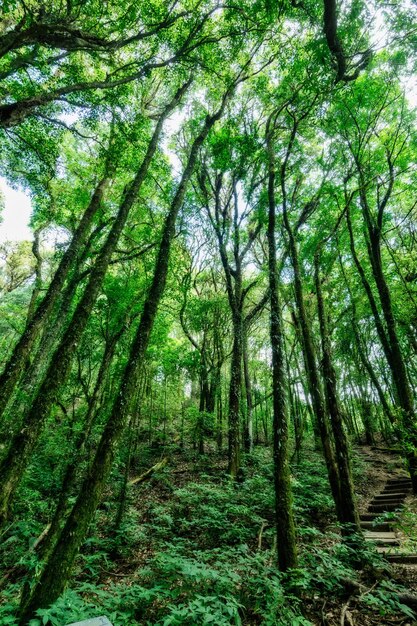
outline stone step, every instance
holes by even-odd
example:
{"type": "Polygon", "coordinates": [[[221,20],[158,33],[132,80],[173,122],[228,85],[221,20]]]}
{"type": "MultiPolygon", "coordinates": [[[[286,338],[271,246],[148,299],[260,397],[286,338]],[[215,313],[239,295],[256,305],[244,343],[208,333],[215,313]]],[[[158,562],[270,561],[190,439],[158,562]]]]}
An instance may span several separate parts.
{"type": "Polygon", "coordinates": [[[411,481],[401,480],[400,481],[391,483],[386,483],[383,488],[385,490],[393,490],[391,489],[406,490],[410,488],[411,488],[411,481]]]}
{"type": "Polygon", "coordinates": [[[381,539],[396,540],[398,539],[396,533],[392,531],[385,532],[377,531],[366,531],[364,534],[365,538],[371,540],[381,539]]]}
{"type": "Polygon", "coordinates": [[[391,482],[397,480],[411,480],[411,477],[409,473],[408,473],[406,469],[403,469],[400,473],[391,475],[388,479],[387,477],[387,482],[391,482]]]}
{"type": "Polygon", "coordinates": [[[383,492],[374,496],[374,500],[400,500],[405,498],[407,494],[399,492],[385,493],[383,492]]]}
{"type": "Polygon", "coordinates": [[[391,512],[396,510],[401,507],[401,503],[386,503],[384,504],[373,504],[369,505],[368,510],[369,512],[374,513],[378,513],[391,512]]]}
{"type": "Polygon", "coordinates": [[[376,446],[371,446],[371,450],[378,452],[382,452],[388,454],[397,454],[401,455],[401,450],[397,448],[391,448],[376,446]]]}
{"type": "Polygon", "coordinates": [[[388,531],[385,524],[393,525],[396,521],[382,522],[375,524],[375,520],[377,517],[380,518],[381,514],[369,514],[369,516],[374,515],[374,519],[360,520],[361,525],[362,527],[362,523],[372,524],[372,526],[368,526],[363,528],[364,532],[370,531],[374,531],[374,530],[379,532],[379,528],[383,527],[385,529],[380,532],[392,532],[394,528],[393,526],[390,526],[388,531]]]}
{"type": "Polygon", "coordinates": [[[389,496],[377,498],[375,495],[371,502],[372,503],[378,504],[389,503],[387,504],[398,502],[402,503],[405,499],[405,497],[400,497],[396,496],[393,498],[389,496]]]}
{"type": "Polygon", "coordinates": [[[399,505],[404,504],[404,498],[381,498],[380,500],[376,500],[375,498],[368,504],[374,504],[378,505],[387,504],[397,504],[399,505]]]}
{"type": "Polygon", "coordinates": [[[366,463],[370,463],[373,465],[382,467],[386,465],[385,461],[381,460],[376,460],[372,458],[367,459],[366,457],[364,460],[366,463]]]}
{"type": "Polygon", "coordinates": [[[386,533],[374,532],[369,531],[364,533],[364,538],[365,536],[366,541],[372,541],[380,545],[387,545],[398,546],[400,545],[400,541],[395,533],[390,532],[386,533]]]}
{"type": "Polygon", "coordinates": [[[408,483],[402,482],[400,483],[395,483],[390,485],[386,485],[383,490],[384,492],[388,492],[392,493],[393,492],[410,491],[412,487],[411,483],[408,483]]]}
{"type": "Polygon", "coordinates": [[[360,525],[362,529],[366,531],[385,532],[389,532],[391,531],[393,527],[391,523],[387,522],[383,522],[378,524],[375,524],[371,521],[362,521],[361,519],[360,525]]]}
{"type": "Polygon", "coordinates": [[[368,512],[360,515],[360,521],[370,522],[381,516],[381,512],[368,512]]]}
{"type": "Polygon", "coordinates": [[[397,563],[406,565],[407,564],[417,564],[417,554],[397,554],[387,553],[383,547],[380,547],[376,550],[385,556],[384,557],[388,562],[393,563],[397,563]]]}
{"type": "Polygon", "coordinates": [[[386,483],[387,485],[400,484],[409,484],[411,487],[411,480],[409,477],[405,476],[399,476],[401,477],[397,477],[389,479],[388,479],[386,483]]]}
{"type": "Polygon", "coordinates": [[[400,541],[394,533],[374,533],[370,532],[365,534],[365,539],[370,542],[374,543],[376,545],[384,547],[400,547],[400,541]]]}

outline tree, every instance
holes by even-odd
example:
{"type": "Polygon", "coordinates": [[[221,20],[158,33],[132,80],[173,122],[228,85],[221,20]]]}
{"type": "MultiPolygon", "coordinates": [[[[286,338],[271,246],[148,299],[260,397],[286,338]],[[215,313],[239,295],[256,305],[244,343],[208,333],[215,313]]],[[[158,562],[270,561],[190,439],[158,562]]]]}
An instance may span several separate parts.
{"type": "MultiPolygon", "coordinates": [[[[170,246],[175,234],[176,218],[182,205],[188,182],[192,175],[200,148],[214,124],[220,119],[235,88],[233,83],[225,92],[220,106],[214,114],[207,115],[201,130],[194,140],[189,155],[188,160],[169,210],[165,219],[153,277],[146,298],[140,322],[131,347],[129,360],[126,366],[96,453],[80,491],[79,495],[56,544],[47,561],[34,589],[21,607],[20,624],[24,625],[37,608],[47,606],[59,596],[68,581],[75,558],[98,504],[114,458],[115,448],[124,429],[149,340],[160,299],[163,293],[167,277],[170,246]]],[[[188,85],[181,87],[167,108],[171,111],[188,85]]]]}
{"type": "Polygon", "coordinates": [[[24,429],[14,436],[11,442],[8,453],[3,460],[0,469],[2,488],[0,499],[1,520],[6,519],[11,495],[22,475],[46,417],[51,408],[57,391],[66,379],[70,368],[72,352],[82,334],[87,323],[107,270],[112,254],[116,247],[132,206],[137,198],[157,148],[164,121],[179,103],[190,82],[186,82],[176,93],[160,115],[142,162],[134,178],[124,191],[115,219],[104,244],[98,256],[81,299],[60,344],[54,354],[44,379],[25,418],[24,429]]]}
{"type": "Polygon", "coordinates": [[[281,306],[279,295],[276,244],[275,168],[274,125],[277,113],[275,111],[268,120],[266,135],[268,158],[268,245],[269,284],[270,304],[270,331],[272,354],[273,430],[274,472],[276,527],[279,568],[284,571],[297,565],[297,555],[294,518],[290,477],[288,446],[288,422],[285,392],[286,383],[285,376],[285,364],[281,306]]]}

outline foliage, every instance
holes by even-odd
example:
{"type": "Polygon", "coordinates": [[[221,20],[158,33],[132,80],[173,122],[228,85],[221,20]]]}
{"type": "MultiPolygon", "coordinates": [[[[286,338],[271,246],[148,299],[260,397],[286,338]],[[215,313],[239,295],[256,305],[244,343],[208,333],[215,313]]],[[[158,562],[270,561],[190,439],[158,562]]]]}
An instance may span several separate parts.
{"type": "MultiPolygon", "coordinates": [[[[6,0],[0,27],[0,174],[31,197],[34,241],[0,242],[0,522],[3,599],[0,605],[0,623],[14,624],[22,587],[35,623],[56,625],[105,612],[114,624],[306,626],[317,611],[316,600],[342,601],[345,579],[369,575],[382,564],[376,551],[345,526],[342,542],[335,519],[355,519],[353,488],[366,480],[365,464],[353,454],[353,472],[348,458],[352,441],[397,440],[417,488],[416,386],[417,366],[416,160],[417,156],[416,108],[411,89],[417,46],[410,2],[335,2],[248,0],[220,5],[214,0],[119,2],[6,0]],[[288,572],[283,556],[291,543],[292,563],[296,562],[295,538],[299,548],[298,565],[288,572]],[[50,523],[57,533],[45,554],[50,523]],[[132,486],[129,478],[144,475],[144,481],[132,486]],[[164,471],[152,470],[162,458],[164,471]]],[[[396,601],[396,587],[385,581],[357,601],[384,615],[407,610],[396,601]]],[[[399,520],[413,546],[414,512],[407,512],[399,520]]],[[[0,215],[8,200],[0,192],[0,215]]]]}

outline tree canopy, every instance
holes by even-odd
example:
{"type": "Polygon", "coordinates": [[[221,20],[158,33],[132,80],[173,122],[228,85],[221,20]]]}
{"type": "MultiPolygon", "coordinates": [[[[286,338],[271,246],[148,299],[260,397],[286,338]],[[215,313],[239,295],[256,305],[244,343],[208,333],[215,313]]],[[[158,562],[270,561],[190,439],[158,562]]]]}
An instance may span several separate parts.
{"type": "MultiPolygon", "coordinates": [[[[366,569],[356,451],[358,443],[395,445],[417,494],[417,241],[415,197],[417,150],[415,73],[416,55],[416,11],[412,2],[345,0],[165,1],[3,0],[0,28],[0,176],[31,197],[33,241],[5,241],[0,243],[0,520],[6,569],[0,584],[8,597],[0,607],[3,624],[57,624],[78,619],[68,608],[71,590],[88,605],[95,585],[78,571],[81,558],[95,575],[91,545],[99,541],[98,561],[117,563],[130,548],[149,550],[149,576],[133,588],[144,607],[112,617],[115,623],[196,624],[238,624],[311,624],[312,614],[302,610],[303,592],[315,603],[314,558],[301,554],[303,541],[320,527],[307,503],[313,464],[317,462],[321,512],[328,507],[340,533],[332,542],[348,552],[355,567],[366,569]],[[153,502],[146,514],[132,502],[132,489],[149,489],[174,461],[196,472],[187,487],[177,486],[169,513],[153,502]],[[195,579],[217,580],[214,595],[188,589],[174,576],[183,567],[183,582],[195,566],[195,579]],[[256,602],[224,590],[255,583],[264,589],[256,602]],[[236,569],[223,568],[229,527],[236,569]],[[155,526],[142,535],[134,516],[155,517],[155,526]],[[246,533],[258,524],[257,553],[246,533]],[[264,529],[271,529],[269,551],[263,551],[264,529]],[[215,464],[221,489],[207,478],[215,464]],[[158,593],[158,575],[171,582],[158,593]],[[193,540],[199,552],[194,562],[189,559],[193,540]],[[241,578],[246,567],[254,573],[245,584],[241,578]],[[160,555],[163,543],[169,542],[165,561],[160,555]]],[[[101,588],[103,607],[110,601],[101,588]]]]}

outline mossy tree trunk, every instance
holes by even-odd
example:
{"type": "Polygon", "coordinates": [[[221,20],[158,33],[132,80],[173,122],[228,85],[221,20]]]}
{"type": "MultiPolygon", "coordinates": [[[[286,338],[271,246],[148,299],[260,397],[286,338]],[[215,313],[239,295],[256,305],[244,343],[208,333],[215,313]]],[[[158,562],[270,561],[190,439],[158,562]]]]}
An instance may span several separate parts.
{"type": "Polygon", "coordinates": [[[246,417],[244,427],[244,447],[246,452],[251,453],[253,449],[253,408],[252,385],[251,377],[249,367],[249,357],[248,334],[248,330],[245,323],[243,346],[243,363],[245,387],[246,405],[246,417]]]}
{"type": "Polygon", "coordinates": [[[64,477],[61,485],[58,502],[52,520],[51,525],[44,541],[41,545],[39,553],[41,559],[45,560],[53,549],[59,537],[60,532],[70,508],[70,498],[75,494],[79,479],[79,467],[96,418],[100,411],[99,400],[108,375],[118,342],[127,328],[124,323],[119,330],[107,341],[103,356],[91,396],[88,403],[88,407],[84,420],[84,427],[75,440],[73,444],[74,455],[67,465],[64,473],[64,477]]]}
{"type": "Polygon", "coordinates": [[[241,217],[239,213],[238,180],[233,174],[230,181],[221,173],[215,173],[208,186],[206,180],[209,173],[205,170],[200,173],[199,182],[208,215],[216,236],[220,257],[224,272],[228,299],[232,319],[233,339],[230,372],[228,418],[228,436],[229,470],[231,478],[235,479],[240,469],[241,457],[241,418],[243,379],[244,336],[247,326],[247,322],[258,309],[258,304],[245,317],[244,312],[245,299],[250,287],[243,287],[243,263],[260,231],[261,223],[250,231],[246,242],[242,243],[241,230],[241,217]],[[211,202],[214,206],[212,211],[211,202]]]}
{"type": "Polygon", "coordinates": [[[0,417],[2,416],[13,394],[15,388],[24,370],[32,349],[41,331],[61,293],[69,273],[72,267],[81,253],[85,244],[94,219],[100,207],[105,190],[109,183],[109,163],[106,163],[106,172],[97,185],[89,203],[74,234],[70,244],[62,258],[44,297],[39,305],[30,315],[25,330],[16,344],[10,357],[0,377],[0,417]]]}
{"type": "Polygon", "coordinates": [[[288,420],[285,388],[287,383],[285,373],[284,334],[283,336],[281,305],[279,295],[276,244],[275,167],[275,158],[273,140],[274,128],[268,128],[267,133],[268,165],[268,271],[270,306],[270,337],[272,353],[272,387],[273,409],[273,445],[276,529],[279,569],[284,571],[297,566],[297,554],[291,480],[289,463],[288,426],[288,420]]]}
{"type": "Polygon", "coordinates": [[[135,177],[125,190],[118,212],[104,244],[92,269],[85,290],[60,343],[53,356],[44,378],[25,417],[23,427],[12,439],[7,453],[0,466],[0,524],[7,518],[10,501],[24,473],[43,426],[55,401],[57,393],[69,374],[75,347],[81,338],[102,285],[109,264],[132,207],[137,198],[148,171],[152,159],[156,151],[164,122],[177,105],[188,84],[179,90],[159,118],[145,155],[135,177]]]}
{"type": "Polygon", "coordinates": [[[299,330],[303,351],[305,367],[308,383],[308,388],[311,399],[313,411],[316,419],[319,431],[331,489],[339,521],[343,523],[343,511],[342,498],[333,442],[331,437],[317,361],[317,357],[312,334],[304,301],[304,294],[298,250],[295,234],[289,219],[286,197],[286,176],[287,164],[297,135],[299,121],[294,119],[285,157],[281,165],[281,192],[283,199],[283,224],[288,237],[288,250],[294,274],[294,291],[298,317],[299,330]]]}
{"type": "Polygon", "coordinates": [[[20,626],[25,626],[38,608],[43,608],[54,602],[64,589],[70,577],[74,561],[95,513],[112,466],[117,446],[128,419],[131,403],[137,392],[137,386],[158,307],[166,285],[171,246],[175,233],[176,220],[184,199],[186,189],[194,169],[199,151],[211,128],[221,117],[234,89],[233,85],[226,91],[219,109],[212,115],[207,115],[202,129],[193,142],[186,165],[176,192],[165,220],[151,284],[146,297],[139,325],[132,343],[128,360],[95,456],[82,486],[78,497],[62,531],[58,542],[46,562],[29,598],[21,607],[20,626]]]}
{"type": "Polygon", "coordinates": [[[365,178],[364,168],[358,156],[354,154],[359,183],[359,200],[366,231],[366,247],[369,260],[382,314],[380,314],[377,302],[356,251],[353,230],[349,210],[346,215],[350,241],[351,253],[369,302],[374,319],[376,328],[390,371],[395,392],[395,401],[400,410],[398,423],[402,431],[402,439],[414,492],[417,493],[417,436],[416,417],[413,394],[410,384],[407,370],[398,334],[395,316],[393,311],[391,294],[384,272],[382,257],[381,244],[385,210],[390,200],[394,188],[395,176],[394,166],[391,153],[387,152],[387,162],[388,172],[386,189],[384,195],[378,190],[376,202],[376,216],[372,213],[368,196],[369,192],[365,178]]]}
{"type": "Polygon", "coordinates": [[[315,284],[318,309],[319,323],[322,353],[322,363],[325,395],[335,446],[335,454],[338,471],[341,495],[340,508],[340,515],[346,525],[344,529],[347,533],[360,532],[360,525],[354,492],[351,469],[349,444],[344,426],[341,408],[337,392],[336,374],[333,363],[330,338],[320,276],[320,252],[318,251],[314,257],[315,275],[315,284]]]}
{"type": "Polygon", "coordinates": [[[27,324],[29,324],[31,320],[36,309],[36,304],[42,288],[42,271],[43,259],[40,250],[40,237],[41,229],[37,229],[34,233],[34,238],[32,246],[32,252],[35,259],[35,277],[34,284],[28,308],[27,317],[27,324]]]}
{"type": "Polygon", "coordinates": [[[417,428],[413,394],[409,381],[408,374],[399,339],[395,317],[393,311],[391,293],[383,270],[380,244],[381,234],[381,228],[369,228],[369,241],[368,252],[386,326],[390,349],[388,362],[391,370],[398,405],[401,409],[400,424],[404,431],[404,446],[414,493],[417,493],[417,428]]]}
{"type": "Polygon", "coordinates": [[[242,317],[241,311],[237,311],[233,318],[233,342],[230,372],[229,400],[228,411],[228,430],[229,472],[232,478],[235,479],[240,469],[241,457],[240,414],[242,387],[242,371],[243,339],[242,334],[243,330],[242,317]]]}
{"type": "Polygon", "coordinates": [[[395,417],[393,414],[374,367],[367,355],[363,343],[363,339],[360,335],[359,330],[359,322],[357,313],[355,300],[352,292],[349,283],[340,254],[339,255],[339,263],[349,295],[351,303],[352,322],[352,326],[354,334],[357,354],[364,369],[367,373],[372,384],[377,392],[379,399],[385,415],[392,426],[395,422],[395,417]]]}

